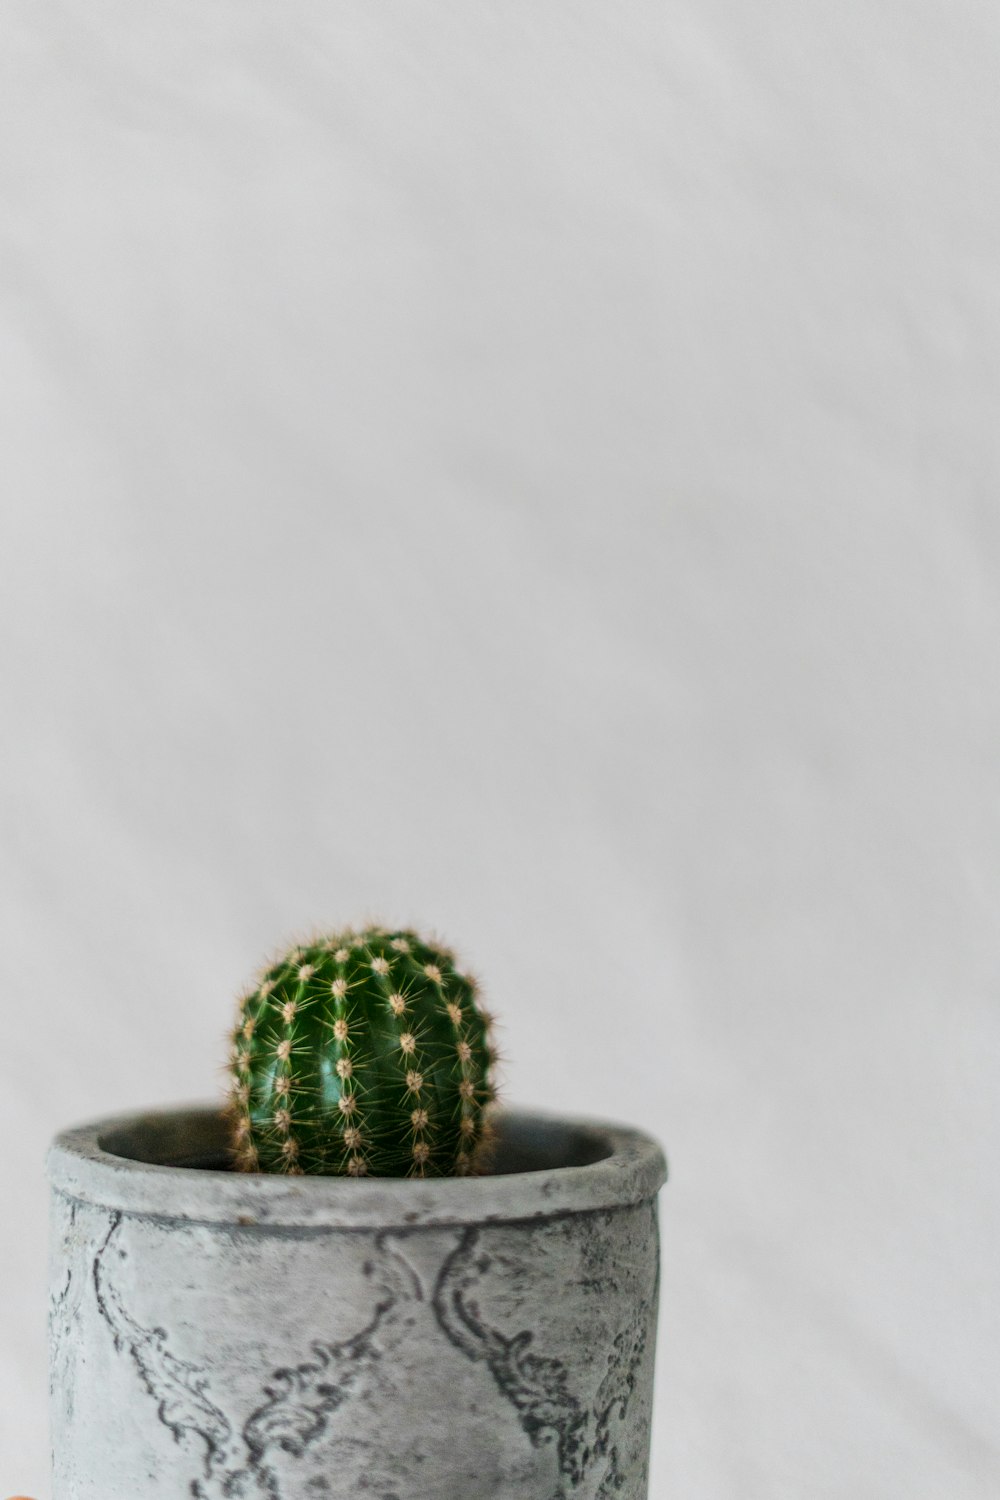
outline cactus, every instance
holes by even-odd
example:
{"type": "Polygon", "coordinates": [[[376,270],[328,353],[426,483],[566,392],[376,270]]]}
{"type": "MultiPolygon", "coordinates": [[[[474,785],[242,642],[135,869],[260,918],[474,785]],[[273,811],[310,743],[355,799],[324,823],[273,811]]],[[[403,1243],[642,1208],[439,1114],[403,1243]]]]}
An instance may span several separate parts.
{"type": "Polygon", "coordinates": [[[478,1003],[476,982],[456,968],[453,953],[408,931],[369,927],[360,932],[348,930],[297,946],[265,968],[240,1003],[231,1064],[230,1114],[235,1165],[245,1171],[364,1176],[435,1176],[467,1173],[482,1167],[490,1132],[484,1110],[495,1094],[489,1077],[495,1056],[490,1039],[491,1019],[478,1003]]]}

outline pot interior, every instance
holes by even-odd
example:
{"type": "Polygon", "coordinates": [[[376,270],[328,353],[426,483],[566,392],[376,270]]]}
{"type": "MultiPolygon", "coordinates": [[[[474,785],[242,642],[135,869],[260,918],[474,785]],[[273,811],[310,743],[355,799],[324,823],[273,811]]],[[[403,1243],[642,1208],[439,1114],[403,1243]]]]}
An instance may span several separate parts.
{"type": "MultiPolygon", "coordinates": [[[[231,1171],[225,1119],[219,1111],[189,1109],[140,1115],[104,1131],[99,1138],[100,1149],[112,1155],[149,1164],[214,1171],[231,1171]]],[[[498,1138],[488,1175],[502,1175],[590,1165],[613,1155],[613,1143],[600,1132],[543,1116],[500,1113],[496,1119],[498,1138]]]]}

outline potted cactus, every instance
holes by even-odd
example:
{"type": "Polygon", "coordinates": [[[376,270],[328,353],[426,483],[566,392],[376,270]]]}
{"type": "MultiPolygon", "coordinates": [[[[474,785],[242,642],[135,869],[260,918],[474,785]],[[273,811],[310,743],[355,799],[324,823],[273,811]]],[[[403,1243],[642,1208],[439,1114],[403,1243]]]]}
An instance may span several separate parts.
{"type": "Polygon", "coordinates": [[[658,1271],[656,1200],[665,1165],[655,1141],[622,1127],[496,1109],[491,1020],[451,951],[410,931],[368,927],[298,944],[263,970],[238,1004],[225,1106],[162,1110],[102,1121],[61,1134],[50,1152],[53,1209],[51,1333],[53,1500],[465,1500],[646,1500],[658,1271]]]}

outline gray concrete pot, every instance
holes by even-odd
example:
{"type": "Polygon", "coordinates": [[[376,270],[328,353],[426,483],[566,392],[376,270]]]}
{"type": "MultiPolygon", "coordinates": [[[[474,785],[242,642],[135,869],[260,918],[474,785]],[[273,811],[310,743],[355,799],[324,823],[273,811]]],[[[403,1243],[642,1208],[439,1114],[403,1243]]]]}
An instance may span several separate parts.
{"type": "Polygon", "coordinates": [[[656,1196],[666,1174],[662,1153],[651,1138],[613,1125],[504,1114],[495,1175],[418,1181],[286,1177],[227,1173],[221,1117],[212,1109],[186,1109],[104,1121],[61,1134],[49,1155],[53,1194],[51,1342],[53,1500],[485,1500],[646,1500],[658,1273],[656,1196]]]}

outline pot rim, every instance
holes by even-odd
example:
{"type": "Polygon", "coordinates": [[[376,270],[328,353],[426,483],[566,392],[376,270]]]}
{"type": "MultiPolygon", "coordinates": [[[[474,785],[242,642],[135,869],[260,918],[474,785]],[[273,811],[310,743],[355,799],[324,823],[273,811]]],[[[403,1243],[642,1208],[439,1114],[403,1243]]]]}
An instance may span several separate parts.
{"type": "Polygon", "coordinates": [[[105,1147],[107,1136],[132,1126],[139,1130],[221,1113],[216,1102],[120,1113],[58,1133],[48,1152],[47,1166],[52,1189],[66,1197],[130,1216],[239,1227],[363,1230],[514,1221],[612,1209],[651,1200],[667,1178],[666,1160],[657,1141],[641,1130],[605,1121],[526,1110],[501,1110],[497,1123],[536,1137],[570,1136],[591,1158],[586,1163],[472,1177],[411,1179],[282,1176],[160,1164],[118,1155],[105,1147]]]}

